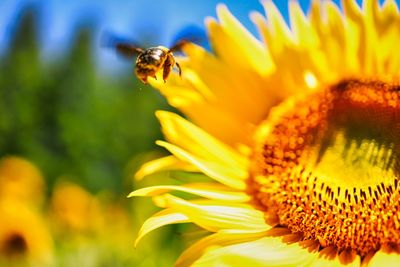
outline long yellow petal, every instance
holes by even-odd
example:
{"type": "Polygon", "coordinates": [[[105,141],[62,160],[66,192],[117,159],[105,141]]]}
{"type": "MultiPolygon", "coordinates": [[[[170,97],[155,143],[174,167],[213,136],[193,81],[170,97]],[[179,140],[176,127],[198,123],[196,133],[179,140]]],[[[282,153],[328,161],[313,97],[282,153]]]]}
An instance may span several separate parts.
{"type": "Polygon", "coordinates": [[[184,161],[189,162],[201,170],[203,173],[221,183],[236,189],[243,190],[246,188],[246,184],[244,180],[247,176],[247,173],[240,169],[236,168],[231,169],[231,168],[210,160],[204,160],[197,157],[189,153],[178,147],[163,141],[157,141],[156,143],[161,146],[164,147],[177,157],[184,161]]]}
{"type": "Polygon", "coordinates": [[[314,29],[311,24],[307,18],[304,14],[300,6],[299,2],[295,1],[289,1],[289,10],[290,20],[292,28],[292,31],[299,46],[306,47],[312,46],[315,47],[319,45],[319,39],[314,29]]]}
{"type": "Polygon", "coordinates": [[[198,241],[194,244],[185,250],[178,259],[176,263],[176,267],[184,267],[189,266],[200,257],[208,248],[217,246],[220,247],[254,240],[260,238],[266,234],[265,232],[253,233],[246,233],[234,232],[230,230],[221,230],[202,239],[198,241]]]}
{"type": "Polygon", "coordinates": [[[226,163],[227,165],[238,166],[244,169],[247,167],[247,162],[246,158],[240,155],[231,148],[225,145],[215,138],[208,134],[198,127],[174,113],[163,111],[157,111],[156,115],[160,122],[164,133],[168,141],[187,150],[192,153],[205,159],[211,159],[226,163]]]}
{"type": "Polygon", "coordinates": [[[172,209],[165,209],[155,214],[146,220],[143,224],[140,230],[139,229],[138,237],[136,238],[134,246],[136,247],[137,245],[144,236],[150,232],[156,229],[166,225],[180,223],[185,223],[190,222],[189,218],[185,215],[181,213],[177,212],[172,209]]]}
{"type": "Polygon", "coordinates": [[[203,183],[197,183],[193,184],[187,184],[182,186],[164,185],[155,186],[143,188],[130,193],[128,197],[141,196],[154,196],[167,193],[171,191],[180,191],[196,195],[210,199],[211,199],[240,202],[245,202],[250,200],[249,196],[243,192],[239,192],[229,191],[230,188],[225,187],[220,184],[212,183],[205,184],[203,183]]]}
{"type": "MultiPolygon", "coordinates": [[[[267,21],[264,25],[269,28],[262,28],[261,32],[268,46],[271,51],[272,56],[276,55],[280,55],[283,51],[284,47],[289,46],[294,44],[294,37],[292,33],[288,27],[285,21],[276,7],[272,0],[263,0],[262,3],[266,12],[267,17],[267,21]]],[[[260,26],[259,24],[256,26],[260,26]]]]}
{"type": "Polygon", "coordinates": [[[343,48],[346,44],[345,33],[345,28],[343,22],[342,14],[337,5],[330,1],[313,1],[312,4],[310,14],[310,21],[313,27],[319,36],[320,50],[325,55],[326,61],[323,63],[327,63],[325,72],[321,74],[324,80],[329,83],[337,81],[338,77],[345,76],[350,72],[347,68],[347,64],[343,64],[343,56],[338,56],[344,53],[343,48]]]}
{"type": "Polygon", "coordinates": [[[343,1],[343,9],[345,14],[344,19],[345,23],[346,43],[344,47],[345,51],[346,59],[347,60],[346,65],[351,66],[355,73],[359,73],[363,69],[364,63],[367,59],[365,57],[370,55],[365,55],[366,49],[360,48],[364,45],[362,39],[366,38],[362,28],[363,23],[362,14],[360,8],[355,1],[351,0],[351,1],[345,0],[347,1],[343,1]]]}
{"type": "Polygon", "coordinates": [[[172,156],[168,156],[160,158],[147,162],[141,166],[139,170],[136,172],[135,177],[137,180],[141,180],[144,177],[152,174],[157,172],[169,170],[195,171],[199,170],[194,166],[185,162],[182,161],[171,155],[172,156]]]}
{"type": "Polygon", "coordinates": [[[236,43],[240,46],[241,50],[236,52],[247,59],[253,69],[258,71],[260,74],[265,75],[271,73],[271,71],[275,69],[273,62],[268,52],[256,38],[245,28],[243,26],[229,11],[225,5],[221,4],[217,6],[217,13],[223,28],[229,35],[235,43],[236,43]]]}
{"type": "Polygon", "coordinates": [[[235,229],[250,232],[260,232],[268,230],[270,226],[266,224],[265,220],[264,213],[260,211],[246,207],[235,206],[230,203],[226,203],[226,205],[201,205],[191,202],[169,195],[155,197],[159,207],[161,202],[163,202],[162,206],[172,209],[187,216],[192,222],[209,231],[214,232],[224,229],[235,229]]]}
{"type": "Polygon", "coordinates": [[[316,253],[311,253],[306,249],[302,247],[297,243],[289,244],[283,242],[281,238],[271,237],[265,237],[256,240],[217,248],[211,248],[198,260],[192,265],[196,267],[223,266],[250,266],[255,267],[280,266],[278,267],[291,266],[309,266],[316,258],[316,253]]]}
{"type": "Polygon", "coordinates": [[[309,83],[310,77],[317,82],[317,78],[323,81],[326,74],[330,73],[325,54],[319,48],[319,40],[317,35],[310,23],[306,21],[305,16],[296,2],[290,2],[290,13],[296,35],[289,28],[272,1],[268,0],[262,2],[267,15],[267,21],[259,13],[252,13],[251,17],[263,38],[266,46],[271,50],[271,55],[275,63],[279,68],[265,82],[274,88],[278,88],[282,96],[287,96],[302,92],[308,89],[314,89],[315,82],[309,83]]]}

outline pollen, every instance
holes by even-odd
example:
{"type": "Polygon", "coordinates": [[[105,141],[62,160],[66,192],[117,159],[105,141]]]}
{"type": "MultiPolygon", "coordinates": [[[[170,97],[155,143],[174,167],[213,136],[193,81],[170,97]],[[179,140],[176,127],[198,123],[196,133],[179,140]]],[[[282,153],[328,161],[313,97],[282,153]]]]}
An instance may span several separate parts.
{"type": "Polygon", "coordinates": [[[278,217],[280,225],[287,227],[290,231],[301,235],[303,240],[317,240],[322,247],[334,247],[340,251],[352,251],[363,257],[383,247],[400,247],[400,183],[400,83],[395,79],[368,80],[348,79],[327,88],[286,102],[272,111],[271,115],[260,127],[255,139],[249,186],[251,193],[267,213],[278,217]]]}

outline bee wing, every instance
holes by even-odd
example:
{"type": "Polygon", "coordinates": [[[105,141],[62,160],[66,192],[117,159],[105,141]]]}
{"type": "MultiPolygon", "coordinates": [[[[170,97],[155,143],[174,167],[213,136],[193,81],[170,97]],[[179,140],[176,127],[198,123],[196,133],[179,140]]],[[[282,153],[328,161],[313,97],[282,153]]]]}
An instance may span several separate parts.
{"type": "Polygon", "coordinates": [[[103,47],[115,49],[119,55],[123,56],[127,58],[131,58],[143,51],[139,46],[134,43],[136,42],[129,41],[125,38],[123,38],[116,36],[116,35],[109,32],[106,32],[102,34],[101,42],[103,47]]]}
{"type": "Polygon", "coordinates": [[[117,44],[116,45],[116,49],[118,53],[126,57],[131,58],[139,53],[141,53],[143,50],[141,48],[133,46],[134,45],[123,43],[119,43],[117,44]]]}
{"type": "Polygon", "coordinates": [[[175,35],[173,39],[174,40],[173,45],[169,48],[173,52],[179,52],[183,47],[184,46],[189,43],[194,43],[204,47],[209,50],[209,45],[207,41],[208,39],[204,29],[196,25],[192,24],[184,27],[178,31],[175,35]]]}
{"type": "Polygon", "coordinates": [[[182,40],[180,40],[177,42],[171,47],[170,46],[170,51],[174,52],[179,51],[187,44],[191,42],[191,41],[184,39],[182,40]]]}

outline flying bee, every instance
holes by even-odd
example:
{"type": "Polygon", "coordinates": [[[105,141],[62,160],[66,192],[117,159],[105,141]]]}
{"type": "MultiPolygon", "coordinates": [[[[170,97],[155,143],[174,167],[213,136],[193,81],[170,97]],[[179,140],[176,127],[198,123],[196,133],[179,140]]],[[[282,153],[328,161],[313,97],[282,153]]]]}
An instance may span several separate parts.
{"type": "Polygon", "coordinates": [[[152,77],[156,79],[156,74],[162,69],[162,76],[165,83],[168,78],[170,73],[175,65],[176,65],[180,77],[181,75],[181,68],[178,62],[176,62],[173,52],[180,51],[184,45],[190,42],[186,40],[180,40],[170,48],[162,46],[152,47],[146,49],[140,48],[134,45],[127,43],[120,42],[115,45],[117,52],[125,56],[126,57],[131,58],[137,55],[135,66],[135,74],[143,83],[148,84],[147,77],[152,77]]]}

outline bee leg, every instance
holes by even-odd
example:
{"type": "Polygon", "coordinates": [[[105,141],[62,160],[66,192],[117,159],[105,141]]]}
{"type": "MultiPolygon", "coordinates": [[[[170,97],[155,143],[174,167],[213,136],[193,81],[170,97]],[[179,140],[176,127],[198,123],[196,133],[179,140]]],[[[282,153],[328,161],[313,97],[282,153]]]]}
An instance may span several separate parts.
{"type": "Polygon", "coordinates": [[[182,73],[181,68],[178,62],[175,62],[176,65],[178,69],[179,77],[180,75],[180,78],[182,73]]]}
{"type": "Polygon", "coordinates": [[[165,83],[171,71],[172,67],[171,61],[167,58],[167,59],[164,64],[163,69],[163,77],[164,83],[165,83]]]}
{"type": "Polygon", "coordinates": [[[140,81],[141,81],[145,84],[148,84],[147,76],[140,76],[138,77],[140,81]]]}

